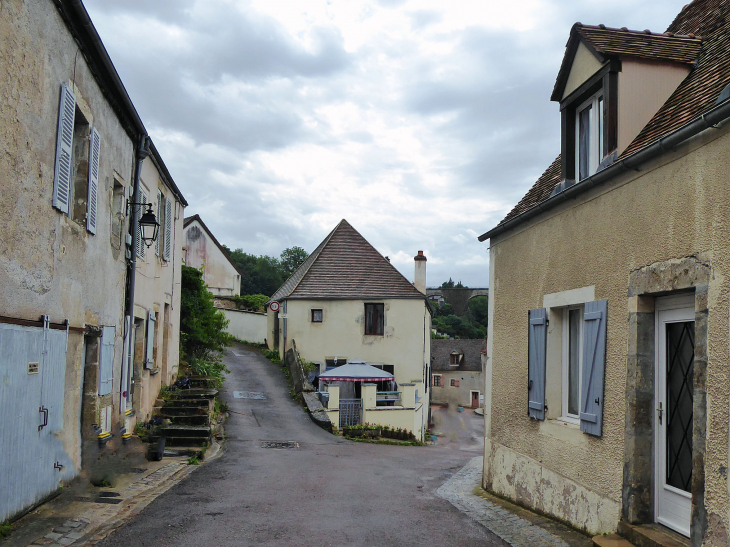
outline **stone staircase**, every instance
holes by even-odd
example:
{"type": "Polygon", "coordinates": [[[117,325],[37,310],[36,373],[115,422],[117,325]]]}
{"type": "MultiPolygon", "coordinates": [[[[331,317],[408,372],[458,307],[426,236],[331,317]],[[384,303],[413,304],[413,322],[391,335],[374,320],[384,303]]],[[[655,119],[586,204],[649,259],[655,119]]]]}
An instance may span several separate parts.
{"type": "Polygon", "coordinates": [[[170,392],[167,399],[157,399],[153,415],[161,418],[164,422],[155,428],[150,439],[152,447],[156,447],[161,437],[165,438],[165,456],[184,455],[194,456],[200,454],[201,448],[210,444],[212,432],[210,417],[214,409],[215,399],[218,392],[215,388],[197,386],[209,384],[207,379],[191,379],[195,387],[170,392]]]}
{"type": "Polygon", "coordinates": [[[690,547],[689,539],[662,526],[655,524],[633,525],[620,521],[618,530],[621,535],[614,534],[594,537],[593,542],[594,546],[599,547],[690,547]]]}

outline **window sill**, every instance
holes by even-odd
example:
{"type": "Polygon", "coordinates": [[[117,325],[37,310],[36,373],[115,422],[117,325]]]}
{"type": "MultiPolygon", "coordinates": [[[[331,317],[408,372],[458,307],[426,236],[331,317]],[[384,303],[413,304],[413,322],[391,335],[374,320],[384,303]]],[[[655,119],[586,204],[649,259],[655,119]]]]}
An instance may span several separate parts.
{"type": "Polygon", "coordinates": [[[539,430],[540,435],[554,439],[560,442],[566,442],[575,445],[583,445],[587,443],[586,437],[580,430],[579,425],[567,422],[560,419],[548,419],[540,423],[539,430]]]}
{"type": "Polygon", "coordinates": [[[578,417],[564,416],[557,418],[557,421],[560,421],[566,423],[564,424],[580,426],[580,421],[578,417]]]}

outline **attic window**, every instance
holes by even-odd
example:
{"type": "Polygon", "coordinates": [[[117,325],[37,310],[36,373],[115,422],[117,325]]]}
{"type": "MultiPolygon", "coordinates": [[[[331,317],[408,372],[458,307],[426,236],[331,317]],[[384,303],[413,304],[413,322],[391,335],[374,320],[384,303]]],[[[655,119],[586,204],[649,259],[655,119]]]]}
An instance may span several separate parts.
{"type": "Polygon", "coordinates": [[[578,181],[595,174],[603,155],[604,105],[603,92],[594,95],[578,107],[576,111],[576,171],[578,175],[578,181]]]}
{"type": "Polygon", "coordinates": [[[461,358],[461,354],[455,352],[450,354],[450,365],[453,366],[458,366],[460,363],[461,358]]]}

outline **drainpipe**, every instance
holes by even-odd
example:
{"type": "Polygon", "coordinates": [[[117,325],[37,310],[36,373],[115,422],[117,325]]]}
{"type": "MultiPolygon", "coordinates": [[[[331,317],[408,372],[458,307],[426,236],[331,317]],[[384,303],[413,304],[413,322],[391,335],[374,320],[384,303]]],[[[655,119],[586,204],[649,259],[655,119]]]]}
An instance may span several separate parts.
{"type": "MultiPolygon", "coordinates": [[[[120,386],[120,410],[122,414],[126,411],[130,398],[130,393],[132,382],[130,372],[133,366],[133,352],[132,335],[134,311],[134,302],[137,252],[136,244],[138,236],[140,211],[138,206],[132,206],[130,227],[129,232],[131,239],[131,250],[130,257],[127,262],[127,289],[125,305],[125,335],[123,349],[122,376],[120,386]]],[[[140,138],[140,143],[136,155],[136,160],[131,201],[135,203],[139,203],[140,189],[140,177],[143,161],[149,155],[150,147],[150,138],[144,133],[140,138]]]]}

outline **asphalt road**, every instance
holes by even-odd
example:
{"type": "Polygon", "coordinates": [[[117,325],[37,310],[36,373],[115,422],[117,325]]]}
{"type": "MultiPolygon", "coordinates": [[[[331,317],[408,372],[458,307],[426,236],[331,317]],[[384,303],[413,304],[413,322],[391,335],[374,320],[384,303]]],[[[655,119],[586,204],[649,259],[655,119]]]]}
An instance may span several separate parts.
{"type": "Polygon", "coordinates": [[[231,349],[225,359],[231,371],[220,394],[232,410],[226,426],[227,440],[221,455],[166,492],[133,519],[97,545],[104,546],[342,546],[501,546],[505,543],[435,494],[437,488],[472,457],[480,454],[479,417],[469,413],[451,416],[441,422],[454,424],[454,431],[439,438],[437,446],[413,447],[356,443],[335,437],[316,426],[298,404],[291,399],[285,379],[278,366],[265,359],[260,353],[239,345],[231,349]],[[300,448],[286,449],[262,448],[263,441],[297,441],[300,448]],[[265,400],[233,398],[233,391],[263,392],[265,400]]]}

